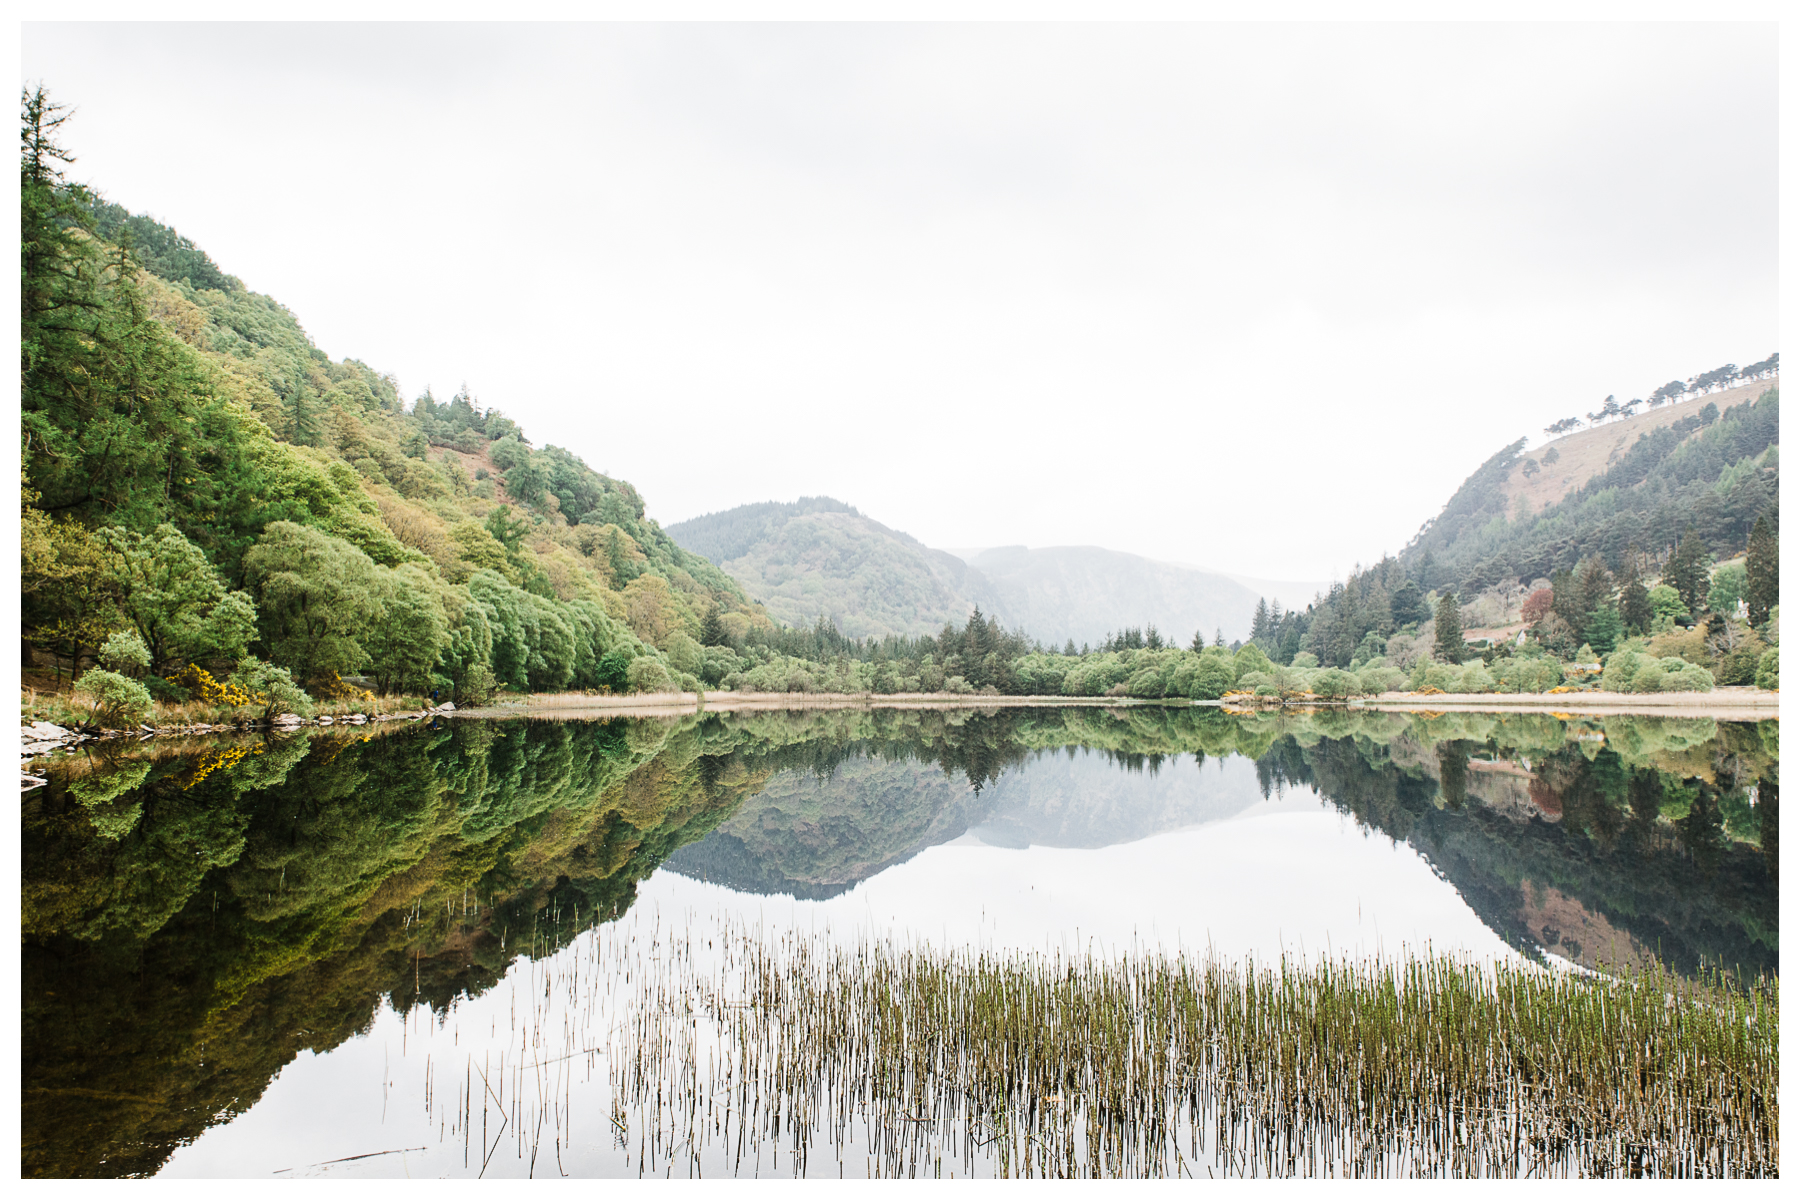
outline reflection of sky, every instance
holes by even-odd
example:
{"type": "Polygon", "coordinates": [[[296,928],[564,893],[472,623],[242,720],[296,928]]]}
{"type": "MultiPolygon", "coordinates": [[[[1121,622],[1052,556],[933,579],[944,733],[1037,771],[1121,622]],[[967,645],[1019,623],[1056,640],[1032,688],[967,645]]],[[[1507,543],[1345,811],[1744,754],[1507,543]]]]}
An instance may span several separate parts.
{"type": "MultiPolygon", "coordinates": [[[[251,1111],[176,1152],[164,1174],[183,1176],[291,1177],[302,1175],[415,1178],[465,1174],[463,1139],[451,1133],[457,1087],[479,1067],[542,1059],[582,1017],[562,998],[606,975],[603,946],[630,945],[633,953],[677,930],[707,931],[726,925],[822,935],[845,945],[872,936],[937,946],[1061,951],[1178,948],[1225,957],[1389,952],[1426,947],[1488,960],[1514,955],[1414,850],[1358,827],[1303,788],[1218,821],[1097,849],[999,848],[971,836],[931,848],[828,901],[745,895],[663,870],[640,886],[638,901],[625,917],[538,963],[520,962],[489,993],[461,1001],[439,1027],[423,1009],[403,1016],[383,1006],[368,1032],[323,1055],[304,1053],[280,1073],[251,1111]],[[539,1028],[556,1032],[539,1042],[528,1013],[554,982],[539,1028]],[[425,1116],[427,1060],[436,1079],[433,1115],[425,1116]]],[[[486,1134],[495,1145],[488,1176],[556,1175],[558,1159],[570,1175],[637,1175],[612,1142],[604,1066],[575,1058],[525,1074],[526,1108],[535,1112],[537,1089],[569,1101],[570,1127],[543,1131],[536,1166],[495,1114],[486,1134]]],[[[482,1166],[477,1134],[467,1175],[482,1166]]]]}
{"type": "Polygon", "coordinates": [[[730,914],[752,927],[809,929],[849,942],[874,936],[943,946],[1073,951],[1086,948],[1124,952],[1135,945],[1237,958],[1345,951],[1362,954],[1431,947],[1484,959],[1513,956],[1504,943],[1411,848],[1363,830],[1304,790],[1250,808],[1233,818],[1100,849],[1000,848],[982,844],[974,834],[927,850],[836,897],[820,901],[743,894],[664,871],[640,886],[638,906],[655,906],[667,916],[730,914]]]}

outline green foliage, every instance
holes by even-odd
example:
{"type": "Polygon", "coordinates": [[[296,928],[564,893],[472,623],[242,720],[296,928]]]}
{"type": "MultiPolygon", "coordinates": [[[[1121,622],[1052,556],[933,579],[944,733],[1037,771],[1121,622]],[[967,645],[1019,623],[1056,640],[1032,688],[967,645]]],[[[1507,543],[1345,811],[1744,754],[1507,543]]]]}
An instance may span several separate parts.
{"type": "Polygon", "coordinates": [[[1459,605],[1454,594],[1446,591],[1439,599],[1434,616],[1435,631],[1433,653],[1441,661],[1451,663],[1461,662],[1465,652],[1459,605]]]}
{"type": "Polygon", "coordinates": [[[382,613],[382,584],[378,569],[365,552],[312,528],[282,521],[272,523],[245,559],[246,578],[260,602],[264,638],[276,660],[290,664],[301,680],[319,680],[333,673],[354,674],[370,659],[358,638],[382,613]]]}
{"type": "Polygon", "coordinates": [[[1710,553],[1695,531],[1689,529],[1666,564],[1663,576],[1663,583],[1675,589],[1689,613],[1699,614],[1705,606],[1709,584],[1710,553]]]}
{"type": "Polygon", "coordinates": [[[102,645],[97,656],[100,666],[110,672],[132,675],[148,670],[151,665],[151,655],[138,634],[132,631],[122,631],[109,636],[102,645]]]}
{"type": "Polygon", "coordinates": [[[1691,615],[1688,608],[1675,588],[1667,584],[1658,584],[1647,592],[1647,600],[1652,616],[1653,624],[1666,628],[1674,621],[1687,619],[1691,615]]]}
{"type": "Polygon", "coordinates": [[[249,695],[260,712],[261,719],[269,720],[286,712],[306,718],[314,712],[312,699],[296,682],[288,670],[247,655],[228,678],[227,683],[249,695]]]}
{"type": "Polygon", "coordinates": [[[107,729],[140,722],[148,716],[152,708],[152,697],[142,683],[111,670],[92,669],[81,675],[74,688],[75,695],[87,702],[97,723],[107,729]]]}
{"type": "Polygon", "coordinates": [[[1717,568],[1713,573],[1706,600],[1707,606],[1713,612],[1735,616],[1738,604],[1746,595],[1747,570],[1744,563],[1727,563],[1717,568]]]}
{"type": "Polygon", "coordinates": [[[1744,596],[1751,625],[1762,626],[1779,600],[1778,541],[1767,515],[1759,516],[1749,538],[1745,567],[1744,596]]]}
{"type": "Polygon", "coordinates": [[[1779,690],[1779,647],[1772,647],[1763,653],[1758,662],[1754,682],[1756,687],[1767,690],[1779,690]]]}

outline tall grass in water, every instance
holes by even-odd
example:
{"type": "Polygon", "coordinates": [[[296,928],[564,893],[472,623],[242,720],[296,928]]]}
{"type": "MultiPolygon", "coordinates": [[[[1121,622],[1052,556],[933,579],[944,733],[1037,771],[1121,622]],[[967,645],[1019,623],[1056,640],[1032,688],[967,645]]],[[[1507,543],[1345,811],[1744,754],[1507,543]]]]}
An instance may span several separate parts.
{"type": "Polygon", "coordinates": [[[1483,966],[1449,958],[1255,967],[1143,955],[1105,961],[863,945],[848,949],[731,930],[718,938],[715,971],[664,944],[658,969],[632,971],[637,1001],[608,1046],[614,1129],[667,1166],[723,1153],[735,1171],[785,1148],[793,1171],[813,1174],[816,1141],[873,1174],[1377,1176],[1774,1176],[1777,1172],[1778,1009],[1775,988],[1701,988],[1653,970],[1616,981],[1548,971],[1529,964],[1483,966]]]}

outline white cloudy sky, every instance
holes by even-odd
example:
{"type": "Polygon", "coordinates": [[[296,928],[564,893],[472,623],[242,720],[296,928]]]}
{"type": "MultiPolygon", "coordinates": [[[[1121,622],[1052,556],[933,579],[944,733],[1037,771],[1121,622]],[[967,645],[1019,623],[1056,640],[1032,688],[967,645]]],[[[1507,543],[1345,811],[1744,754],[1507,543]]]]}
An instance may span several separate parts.
{"type": "Polygon", "coordinates": [[[1095,544],[1276,579],[1322,579],[1399,547],[1484,457],[1551,420],[1776,348],[1776,37],[1773,25],[826,26],[25,25],[23,71],[80,111],[66,129],[80,179],[192,236],[226,269],[293,308],[322,349],[394,373],[408,395],[468,386],[532,433],[638,485],[664,524],[748,501],[829,493],[936,546],[1095,544]]]}

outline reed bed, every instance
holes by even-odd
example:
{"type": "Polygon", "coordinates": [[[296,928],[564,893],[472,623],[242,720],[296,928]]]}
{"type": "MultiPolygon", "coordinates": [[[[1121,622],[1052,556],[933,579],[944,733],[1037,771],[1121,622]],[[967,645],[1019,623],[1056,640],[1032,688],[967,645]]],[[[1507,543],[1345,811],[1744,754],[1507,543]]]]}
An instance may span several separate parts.
{"type": "Polygon", "coordinates": [[[533,1170],[591,1160],[602,1144],[632,1173],[918,1176],[1775,1177],[1778,1165],[1778,1005],[1776,984],[1700,986],[1650,967],[1623,979],[1554,971],[1526,962],[1483,965],[1442,955],[1384,961],[1242,964],[1140,952],[1108,959],[836,942],[811,934],[766,935],[721,921],[699,930],[626,920],[525,971],[504,1019],[514,1049],[458,1063],[447,1135],[460,1138],[472,1174],[508,1140],[533,1170]]]}

